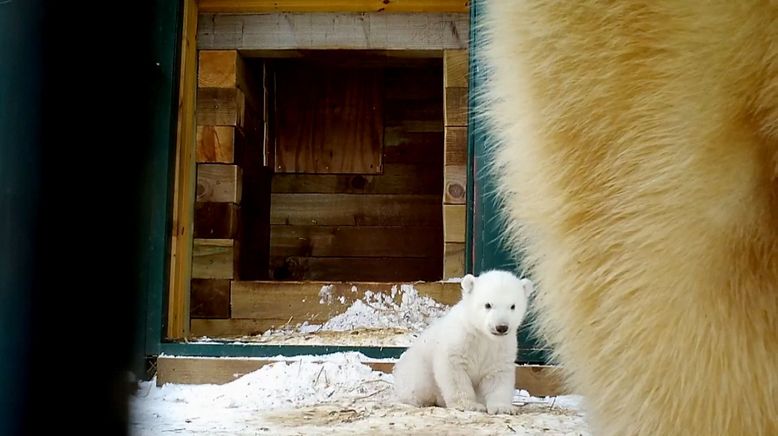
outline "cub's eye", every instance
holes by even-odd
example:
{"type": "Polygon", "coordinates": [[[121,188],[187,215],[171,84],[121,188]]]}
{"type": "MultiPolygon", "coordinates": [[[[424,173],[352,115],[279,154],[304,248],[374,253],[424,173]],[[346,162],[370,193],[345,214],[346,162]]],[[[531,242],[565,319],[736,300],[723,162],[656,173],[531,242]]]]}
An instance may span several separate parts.
{"type": "Polygon", "coordinates": [[[513,305],[511,305],[510,309],[513,310],[515,309],[515,304],[513,305]]]}
{"type": "Polygon", "coordinates": [[[486,310],[491,309],[491,307],[492,307],[490,303],[486,303],[485,306],[485,308],[488,309],[486,310]]]}

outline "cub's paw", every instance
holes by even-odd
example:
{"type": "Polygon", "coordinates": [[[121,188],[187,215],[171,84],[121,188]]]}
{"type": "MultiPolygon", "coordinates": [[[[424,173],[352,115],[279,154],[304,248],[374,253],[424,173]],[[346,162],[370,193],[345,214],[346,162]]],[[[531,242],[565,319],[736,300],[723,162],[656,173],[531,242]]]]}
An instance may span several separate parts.
{"type": "Polygon", "coordinates": [[[518,409],[510,404],[504,405],[506,404],[498,404],[494,405],[487,405],[487,413],[494,415],[498,414],[507,415],[514,415],[518,414],[518,409]]]}
{"type": "Polygon", "coordinates": [[[460,403],[457,403],[451,406],[451,408],[462,411],[486,412],[486,407],[478,402],[464,402],[460,403]]]}

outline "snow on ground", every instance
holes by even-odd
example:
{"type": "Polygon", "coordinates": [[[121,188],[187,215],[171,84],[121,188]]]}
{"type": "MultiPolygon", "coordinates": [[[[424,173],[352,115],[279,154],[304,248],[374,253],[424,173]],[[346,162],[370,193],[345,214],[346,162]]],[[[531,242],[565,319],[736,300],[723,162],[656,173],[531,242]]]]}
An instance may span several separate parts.
{"type": "Polygon", "coordinates": [[[376,371],[359,362],[369,359],[358,353],[339,353],[326,356],[304,356],[273,363],[224,385],[167,385],[156,387],[155,380],[141,383],[132,401],[132,434],[137,436],[179,434],[241,435],[389,434],[502,435],[588,435],[577,395],[549,398],[533,398],[523,391],[516,393],[515,402],[522,412],[515,416],[491,415],[440,408],[416,408],[398,403],[394,396],[392,375],[376,371]]]}

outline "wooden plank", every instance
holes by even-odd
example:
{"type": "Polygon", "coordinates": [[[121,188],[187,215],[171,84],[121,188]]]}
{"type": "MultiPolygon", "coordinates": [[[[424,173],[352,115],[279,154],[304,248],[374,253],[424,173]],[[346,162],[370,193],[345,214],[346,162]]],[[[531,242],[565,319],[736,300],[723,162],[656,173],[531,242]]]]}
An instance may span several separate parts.
{"type": "Polygon", "coordinates": [[[236,128],[232,126],[197,126],[197,163],[236,163],[236,157],[235,142],[236,128]]]}
{"type": "Polygon", "coordinates": [[[238,126],[243,127],[245,122],[245,94],[240,89],[234,88],[199,88],[197,92],[197,125],[225,126],[238,126]]]}
{"type": "Polygon", "coordinates": [[[467,47],[469,35],[469,16],[465,13],[439,13],[419,14],[383,13],[281,13],[259,14],[202,14],[197,40],[199,49],[281,50],[296,49],[426,50],[463,49],[467,47]]]}
{"type": "Polygon", "coordinates": [[[224,337],[249,336],[260,334],[270,327],[263,320],[249,319],[240,319],[232,318],[230,319],[192,319],[190,329],[190,338],[205,337],[215,338],[224,337]]]}
{"type": "Polygon", "coordinates": [[[230,280],[193,279],[191,285],[191,318],[205,318],[228,319],[230,316],[230,280]]]}
{"type": "Polygon", "coordinates": [[[446,50],[444,53],[444,88],[459,87],[468,87],[468,70],[469,66],[467,50],[446,50]]]}
{"type": "Polygon", "coordinates": [[[467,127],[446,126],[445,131],[445,154],[444,165],[467,165],[467,127]]]}
{"type": "MultiPolygon", "coordinates": [[[[294,325],[305,321],[314,322],[324,322],[334,316],[344,312],[355,300],[364,298],[366,291],[379,292],[390,295],[393,285],[398,287],[409,282],[355,282],[311,281],[303,282],[295,281],[281,282],[259,281],[233,281],[232,286],[232,317],[240,319],[252,319],[257,321],[263,330],[274,326],[278,327],[290,323],[294,325]],[[329,299],[321,302],[320,292],[324,285],[328,286],[329,299]]],[[[459,301],[461,294],[459,283],[432,282],[412,283],[420,295],[427,296],[443,304],[452,305],[459,301]]],[[[396,295],[398,303],[402,295],[396,295]]]]}
{"type": "Polygon", "coordinates": [[[462,165],[445,165],[444,180],[444,204],[465,204],[466,200],[466,191],[467,183],[466,166],[462,165]]]}
{"type": "Polygon", "coordinates": [[[200,0],[200,8],[202,12],[257,13],[280,12],[374,12],[397,13],[427,13],[444,12],[467,13],[469,0],[336,0],[332,1],[310,0],[200,0]]]}
{"type": "Polygon", "coordinates": [[[431,168],[438,168],[443,166],[443,154],[442,150],[443,136],[440,132],[428,133],[410,133],[402,129],[385,129],[385,138],[384,161],[385,165],[400,163],[411,164],[426,164],[431,168]]]}
{"type": "Polygon", "coordinates": [[[463,205],[443,205],[444,236],[444,242],[465,242],[465,235],[466,207],[463,205]]]}
{"type": "Polygon", "coordinates": [[[393,227],[331,226],[299,226],[273,225],[271,229],[271,256],[351,257],[396,257],[419,258],[439,256],[442,228],[398,226],[393,227]]]}
{"type": "Polygon", "coordinates": [[[468,122],[468,88],[458,87],[454,87],[450,88],[445,88],[445,95],[444,99],[445,111],[445,126],[467,126],[468,122]]]}
{"type": "Polygon", "coordinates": [[[236,268],[237,266],[238,241],[229,239],[194,239],[193,246],[192,269],[192,278],[205,279],[238,279],[236,268]]]}
{"type": "Polygon", "coordinates": [[[183,5],[183,17],[180,56],[180,75],[179,86],[173,197],[170,275],[168,292],[167,319],[165,336],[170,339],[181,339],[187,337],[189,326],[189,317],[193,215],[193,207],[195,199],[196,157],[195,107],[196,103],[196,43],[195,38],[197,30],[198,9],[196,0],[184,0],[183,5]]]}
{"type": "Polygon", "coordinates": [[[238,217],[239,207],[233,203],[204,203],[199,202],[195,204],[194,238],[233,239],[238,238],[238,233],[239,221],[238,217]]]}
{"type": "Polygon", "coordinates": [[[220,164],[197,164],[197,202],[225,202],[240,203],[242,194],[242,169],[236,165],[220,164]]]}
{"type": "Polygon", "coordinates": [[[443,277],[444,279],[455,278],[460,278],[464,276],[465,247],[465,243],[456,243],[446,242],[444,250],[444,267],[443,277]]]}
{"type": "MultiPolygon", "coordinates": [[[[183,357],[160,356],[157,360],[157,385],[161,386],[168,383],[183,384],[225,384],[277,361],[269,359],[183,357]]],[[[545,365],[515,365],[515,388],[525,390],[531,395],[541,397],[565,395],[571,393],[564,389],[561,375],[557,367],[545,365]]],[[[365,364],[376,371],[381,371],[389,374],[393,369],[393,362],[382,362],[366,361],[365,364]]],[[[295,362],[294,358],[290,358],[286,361],[295,362]]],[[[326,361],[326,357],[322,356],[322,362],[326,361]]]]}
{"type": "Polygon", "coordinates": [[[440,210],[442,197],[433,195],[360,195],[338,194],[271,194],[271,224],[304,225],[330,225],[391,226],[406,225],[435,227],[441,225],[440,210]]]}
{"type": "MultiPolygon", "coordinates": [[[[410,258],[348,257],[288,257],[279,259],[284,262],[282,269],[286,279],[299,280],[330,280],[339,281],[348,280],[371,281],[402,281],[435,280],[440,279],[442,272],[442,266],[438,257],[432,258],[410,258]]],[[[278,258],[271,258],[271,266],[279,265],[278,258]]]]}
{"type": "Polygon", "coordinates": [[[360,194],[426,194],[433,195],[440,192],[441,180],[442,173],[439,168],[435,168],[430,165],[404,164],[384,164],[384,174],[376,175],[318,175],[278,174],[273,177],[272,189],[273,193],[337,193],[360,194]]]}
{"type": "Polygon", "coordinates": [[[304,61],[288,61],[276,69],[275,172],[280,173],[346,174],[375,174],[382,172],[383,128],[383,72],[378,69],[348,69],[318,66],[304,61]]]}

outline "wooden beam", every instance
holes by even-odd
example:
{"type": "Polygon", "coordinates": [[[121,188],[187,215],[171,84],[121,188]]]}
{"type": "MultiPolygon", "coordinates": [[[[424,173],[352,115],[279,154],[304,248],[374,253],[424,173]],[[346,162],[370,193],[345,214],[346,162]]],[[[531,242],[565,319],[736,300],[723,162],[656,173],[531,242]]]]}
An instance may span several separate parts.
{"type": "Polygon", "coordinates": [[[242,169],[236,165],[220,164],[197,164],[197,202],[225,202],[240,203],[242,196],[242,169]]]}
{"type": "Polygon", "coordinates": [[[433,195],[438,193],[441,175],[440,171],[431,171],[431,165],[417,164],[385,164],[383,174],[377,175],[313,175],[291,174],[277,174],[273,175],[272,192],[277,193],[337,193],[360,194],[424,194],[433,195]]]}
{"type": "MultiPolygon", "coordinates": [[[[332,317],[345,311],[355,300],[363,298],[366,291],[390,293],[393,286],[401,285],[384,282],[380,283],[360,282],[277,282],[255,281],[232,281],[232,318],[254,319],[263,332],[267,328],[282,326],[288,323],[294,325],[307,321],[316,323],[325,322],[332,317]],[[321,303],[320,291],[324,285],[330,286],[328,293],[331,299],[321,303]]],[[[461,294],[460,283],[435,282],[413,283],[419,294],[427,296],[443,304],[452,305],[459,301],[461,294]]]]}
{"type": "Polygon", "coordinates": [[[199,202],[195,205],[194,238],[234,239],[238,237],[239,218],[238,217],[239,207],[233,203],[203,203],[199,202]]]}
{"type": "Polygon", "coordinates": [[[191,318],[205,318],[228,319],[230,316],[230,280],[220,279],[193,279],[191,285],[191,318]]]}
{"type": "Polygon", "coordinates": [[[192,278],[203,279],[237,279],[237,265],[238,241],[229,239],[194,239],[193,244],[192,269],[192,278]]]}
{"type": "Polygon", "coordinates": [[[304,226],[274,225],[271,228],[271,256],[351,257],[400,257],[417,258],[434,257],[439,254],[441,227],[390,226],[392,227],[352,226],[304,226]]]}
{"type": "Polygon", "coordinates": [[[168,294],[168,310],[165,336],[170,339],[180,339],[188,336],[189,316],[193,217],[195,194],[195,141],[196,137],[195,126],[196,68],[196,41],[198,10],[196,0],[185,0],[183,7],[183,23],[182,32],[177,126],[175,175],[173,199],[170,274],[168,294]]]}
{"type": "Polygon", "coordinates": [[[304,225],[342,225],[379,226],[400,226],[404,225],[440,227],[440,195],[360,195],[338,194],[271,194],[271,224],[304,225]]]}
{"type": "Polygon", "coordinates": [[[469,66],[468,59],[468,54],[467,50],[446,50],[444,53],[444,88],[457,87],[468,87],[468,70],[469,66]]]}
{"type": "Polygon", "coordinates": [[[257,13],[280,12],[374,12],[397,13],[433,13],[438,12],[467,13],[469,5],[469,0],[325,0],[200,0],[199,6],[202,12],[257,13]]]}
{"type": "Polygon", "coordinates": [[[191,319],[190,338],[202,337],[219,338],[246,336],[252,336],[260,334],[270,327],[263,320],[249,319],[240,319],[232,318],[230,319],[191,319]]]}
{"type": "Polygon", "coordinates": [[[235,147],[236,143],[236,128],[232,126],[214,126],[207,125],[203,126],[198,126],[196,139],[197,145],[197,163],[236,163],[237,156],[235,147]]]}
{"type": "Polygon", "coordinates": [[[243,127],[245,123],[245,94],[239,88],[199,88],[197,92],[197,107],[196,116],[198,125],[229,126],[236,126],[243,127]]]}
{"type": "MultiPolygon", "coordinates": [[[[226,384],[242,376],[259,369],[264,366],[279,361],[270,359],[226,358],[178,357],[162,356],[157,359],[157,385],[161,386],[167,383],[186,384],[226,384]]],[[[515,370],[516,377],[515,388],[525,390],[531,395],[540,397],[564,395],[568,392],[563,388],[563,384],[557,367],[545,365],[516,365],[515,370]]],[[[370,366],[373,370],[389,373],[393,370],[394,362],[382,362],[364,361],[365,365],[370,366]]],[[[286,360],[295,363],[295,358],[291,357],[286,360]]],[[[322,356],[321,362],[326,361],[326,357],[322,356]]]]}
{"type": "Polygon", "coordinates": [[[444,102],[445,110],[445,126],[467,126],[468,122],[468,88],[462,87],[452,87],[450,88],[445,88],[444,102]]]}
{"type": "Polygon", "coordinates": [[[396,13],[304,13],[298,14],[273,13],[269,14],[202,15],[198,35],[198,49],[278,50],[301,49],[424,50],[462,49],[467,47],[469,31],[469,16],[465,13],[404,14],[396,13]]]}
{"type": "Polygon", "coordinates": [[[444,279],[455,278],[460,278],[464,276],[465,244],[463,243],[456,243],[446,242],[444,245],[444,268],[443,277],[444,279]]]}
{"type": "Polygon", "coordinates": [[[436,280],[440,278],[441,268],[439,257],[418,258],[376,257],[304,257],[293,257],[271,258],[271,266],[279,265],[274,277],[278,278],[278,270],[283,275],[294,280],[335,280],[339,281],[348,280],[372,281],[427,280],[436,280]]]}
{"type": "Polygon", "coordinates": [[[199,57],[198,80],[198,87],[203,88],[236,88],[244,80],[245,72],[245,68],[238,52],[234,50],[199,50],[199,57]]]}
{"type": "Polygon", "coordinates": [[[465,204],[466,200],[466,188],[467,184],[466,165],[445,165],[444,182],[444,204],[465,204]]]}
{"type": "Polygon", "coordinates": [[[445,127],[445,137],[444,141],[445,147],[445,154],[444,165],[467,165],[467,135],[468,131],[467,127],[447,126],[449,127],[445,127]]]}
{"type": "Polygon", "coordinates": [[[466,212],[465,205],[443,205],[444,214],[444,242],[465,242],[465,228],[466,212]]]}

